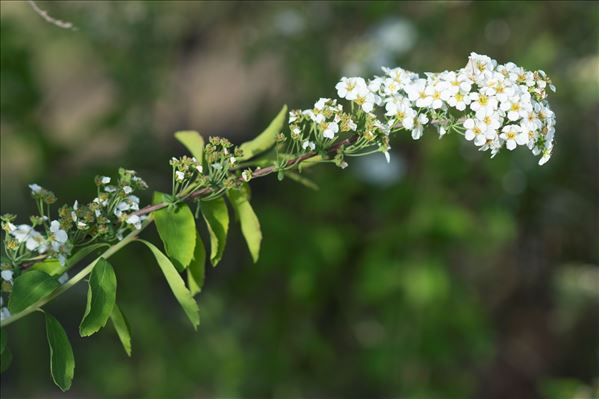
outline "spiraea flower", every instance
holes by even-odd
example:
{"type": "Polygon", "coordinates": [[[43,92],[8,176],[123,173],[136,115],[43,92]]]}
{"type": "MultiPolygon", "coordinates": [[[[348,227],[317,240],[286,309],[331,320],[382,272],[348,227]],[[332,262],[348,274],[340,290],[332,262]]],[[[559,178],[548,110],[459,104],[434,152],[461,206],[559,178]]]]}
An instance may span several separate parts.
{"type": "Polygon", "coordinates": [[[339,98],[350,102],[352,111],[346,115],[342,106],[333,99],[320,99],[311,110],[290,111],[291,137],[301,142],[302,149],[309,151],[321,144],[320,136],[330,140],[329,146],[340,137],[339,132],[348,131],[347,124],[337,122],[348,119],[352,121],[352,129],[360,134],[368,145],[384,148],[381,139],[391,132],[407,130],[415,140],[420,139],[428,126],[433,126],[441,137],[453,132],[461,134],[482,151],[489,151],[493,157],[503,149],[511,150],[524,145],[536,155],[542,155],[539,164],[545,164],[551,156],[555,129],[555,115],[548,105],[546,88],[555,89],[544,71],[527,71],[511,62],[502,65],[488,56],[472,53],[462,69],[421,75],[399,68],[382,67],[385,76],[375,76],[370,79],[359,77],[343,77],[335,86],[339,98]],[[313,135],[314,131],[320,132],[321,136],[313,135]]]}

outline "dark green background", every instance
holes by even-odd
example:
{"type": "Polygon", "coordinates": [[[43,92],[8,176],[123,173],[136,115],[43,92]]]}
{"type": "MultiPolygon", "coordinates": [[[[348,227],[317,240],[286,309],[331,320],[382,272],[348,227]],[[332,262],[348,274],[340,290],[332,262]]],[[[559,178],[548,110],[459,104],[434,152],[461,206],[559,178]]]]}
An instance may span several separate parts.
{"type": "MultiPolygon", "coordinates": [[[[599,353],[598,128],[599,99],[598,2],[367,2],[261,3],[125,2],[39,2],[52,16],[73,22],[79,30],[62,30],[43,21],[25,2],[1,1],[1,212],[19,213],[22,222],[33,209],[26,184],[34,182],[54,190],[62,201],[89,200],[94,192],[93,175],[114,173],[119,165],[136,170],[157,191],[170,187],[169,157],[184,153],[171,134],[180,129],[197,129],[205,135],[223,135],[238,144],[259,132],[284,104],[305,108],[322,96],[333,96],[336,79],[351,70],[371,76],[382,62],[420,72],[462,68],[471,50],[548,73],[559,90],[549,98],[558,120],[554,158],[542,168],[525,148],[490,159],[456,135],[439,140],[432,130],[416,143],[406,134],[392,142],[394,162],[387,167],[381,154],[351,163],[345,171],[327,165],[308,172],[321,189],[316,192],[288,180],[278,183],[274,177],[253,181],[253,205],[261,220],[265,238],[260,263],[252,265],[237,227],[233,228],[222,264],[207,273],[206,289],[200,296],[202,324],[195,334],[169,291],[149,253],[137,245],[113,257],[119,282],[118,301],[132,324],[134,357],[127,359],[111,327],[85,340],[77,336],[77,326],[84,310],[86,286],[79,286],[47,307],[66,327],[74,347],[77,364],[72,391],[62,395],[50,380],[42,316],[34,314],[7,329],[15,361],[2,378],[2,397],[141,398],[263,397],[548,398],[591,398],[598,394],[599,353]]],[[[153,231],[145,236],[158,242],[153,231]]]]}

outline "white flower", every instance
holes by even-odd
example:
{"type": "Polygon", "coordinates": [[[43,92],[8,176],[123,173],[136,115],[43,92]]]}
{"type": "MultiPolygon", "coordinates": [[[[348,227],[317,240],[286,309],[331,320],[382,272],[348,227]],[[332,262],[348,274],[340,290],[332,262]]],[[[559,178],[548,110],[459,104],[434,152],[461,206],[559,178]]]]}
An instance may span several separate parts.
{"type": "Polygon", "coordinates": [[[323,135],[324,137],[329,139],[333,139],[335,135],[339,130],[339,127],[337,123],[333,122],[328,122],[330,123],[327,123],[325,128],[323,131],[323,135]]]}
{"type": "Polygon", "coordinates": [[[471,102],[470,107],[473,111],[477,112],[481,111],[482,112],[486,112],[493,111],[497,109],[498,104],[497,100],[493,97],[487,96],[483,94],[477,92],[475,93],[471,93],[470,96],[471,102]]]}
{"type": "Polygon", "coordinates": [[[487,127],[485,123],[477,119],[473,119],[469,118],[463,124],[466,129],[464,136],[465,136],[466,140],[470,141],[474,140],[475,146],[481,146],[485,144],[487,140],[486,134],[487,127]]]}
{"type": "Polygon", "coordinates": [[[211,167],[216,170],[218,171],[222,170],[223,166],[221,163],[215,163],[211,164],[211,167]]]}
{"type": "Polygon", "coordinates": [[[527,117],[528,112],[532,110],[531,104],[524,101],[522,101],[520,97],[515,96],[510,98],[506,101],[502,102],[500,108],[503,111],[507,112],[507,118],[511,121],[515,121],[521,118],[527,117]]]}
{"type": "Polygon", "coordinates": [[[117,190],[115,186],[106,186],[104,190],[106,191],[104,192],[112,193],[116,191],[117,190]]]}
{"type": "Polygon", "coordinates": [[[426,94],[427,82],[425,79],[419,79],[409,84],[411,85],[406,86],[405,90],[408,95],[408,97],[411,102],[415,102],[416,107],[422,108],[425,107],[429,107],[432,102],[432,98],[426,94]]]}
{"type": "Polygon", "coordinates": [[[203,169],[202,165],[198,165],[195,167],[196,169],[199,173],[203,173],[203,169]]]}
{"type": "Polygon", "coordinates": [[[520,126],[516,125],[507,125],[502,128],[502,132],[500,136],[505,141],[507,149],[511,151],[515,149],[518,145],[522,145],[526,144],[528,140],[528,136],[526,133],[522,133],[520,126]]]}
{"type": "Polygon", "coordinates": [[[229,158],[229,161],[232,165],[235,164],[236,160],[236,158],[232,156],[229,158]]]}
{"type": "Polygon", "coordinates": [[[337,89],[337,93],[339,97],[352,101],[356,99],[358,95],[363,89],[367,89],[366,83],[364,79],[359,77],[352,77],[348,78],[344,76],[340,81],[335,87],[337,89]]]}
{"type": "Polygon", "coordinates": [[[38,232],[32,229],[30,237],[27,240],[26,244],[26,248],[31,251],[37,250],[38,253],[44,253],[48,250],[48,245],[46,239],[38,232]]]}
{"type": "Polygon", "coordinates": [[[6,319],[11,316],[11,314],[7,307],[4,307],[0,308],[0,320],[2,320],[6,319]]]}
{"type": "Polygon", "coordinates": [[[181,171],[175,171],[175,177],[176,181],[180,182],[184,180],[185,176],[185,173],[181,171]]]}
{"type": "Polygon", "coordinates": [[[18,243],[22,243],[26,241],[29,237],[30,236],[33,229],[30,225],[23,224],[18,226],[11,232],[11,233],[18,243]]]}
{"type": "Polygon", "coordinates": [[[310,151],[314,151],[316,148],[316,146],[314,142],[307,140],[302,143],[302,147],[304,150],[309,149],[310,151]]]}
{"type": "Polygon", "coordinates": [[[42,187],[37,184],[30,184],[29,187],[33,195],[34,194],[39,193],[42,189],[42,187]]]}
{"type": "Polygon", "coordinates": [[[455,108],[460,111],[464,111],[466,108],[468,104],[470,104],[471,100],[469,96],[461,92],[458,92],[447,98],[447,102],[450,106],[455,108]]]}
{"type": "Polygon", "coordinates": [[[314,108],[320,111],[322,111],[324,108],[326,104],[330,99],[328,98],[321,98],[314,104],[314,108]]]}
{"type": "Polygon", "coordinates": [[[364,111],[368,113],[373,110],[376,99],[375,95],[369,91],[367,87],[363,87],[363,88],[359,90],[354,101],[357,104],[361,106],[364,111]]]}
{"type": "Polygon", "coordinates": [[[250,181],[252,176],[251,175],[251,171],[245,170],[241,173],[242,180],[246,182],[248,182],[250,181]]]}
{"type": "Polygon", "coordinates": [[[0,273],[1,278],[6,281],[10,283],[12,283],[13,279],[13,271],[11,270],[2,270],[0,273]]]}
{"type": "Polygon", "coordinates": [[[50,232],[52,233],[50,237],[50,242],[52,249],[57,253],[63,245],[67,242],[68,236],[65,230],[61,229],[60,223],[55,220],[50,223],[50,232]]]}
{"type": "Polygon", "coordinates": [[[551,145],[543,150],[543,154],[538,163],[541,166],[548,162],[551,157],[553,147],[551,145]]]}
{"type": "Polygon", "coordinates": [[[101,183],[101,184],[105,185],[110,183],[111,182],[111,178],[106,176],[102,176],[100,181],[101,183]]]}
{"type": "Polygon", "coordinates": [[[123,187],[123,191],[125,194],[129,194],[134,191],[133,190],[130,186],[125,186],[123,187]]]}
{"type": "Polygon", "coordinates": [[[416,119],[415,117],[414,126],[411,133],[414,140],[417,140],[422,137],[423,132],[424,128],[424,125],[430,121],[426,115],[427,114],[420,114],[416,119]]]}
{"type": "Polygon", "coordinates": [[[137,230],[141,229],[141,222],[142,222],[141,218],[137,215],[131,215],[127,218],[126,223],[129,224],[130,224],[134,226],[137,230]]]}
{"type": "Polygon", "coordinates": [[[425,94],[430,97],[430,102],[429,106],[434,109],[438,109],[443,106],[443,102],[441,96],[444,87],[438,83],[439,84],[431,85],[427,86],[425,90],[425,94]]]}

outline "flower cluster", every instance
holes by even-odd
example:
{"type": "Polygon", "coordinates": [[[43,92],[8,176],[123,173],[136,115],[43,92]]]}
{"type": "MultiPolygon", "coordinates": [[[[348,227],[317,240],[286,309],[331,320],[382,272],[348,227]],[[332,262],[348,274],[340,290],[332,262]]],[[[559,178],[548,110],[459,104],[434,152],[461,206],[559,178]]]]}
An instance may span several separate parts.
{"type": "Polygon", "coordinates": [[[348,154],[374,145],[388,157],[388,133],[400,130],[410,131],[414,140],[422,137],[426,126],[433,126],[441,136],[452,131],[462,135],[482,151],[489,151],[493,157],[503,148],[512,150],[519,146],[526,146],[536,155],[542,154],[539,164],[544,164],[551,157],[555,127],[555,115],[547,103],[547,89],[556,90],[549,79],[543,71],[527,71],[511,62],[503,65],[486,56],[472,53],[465,67],[458,70],[421,75],[399,68],[383,68],[384,76],[376,76],[368,80],[360,77],[343,77],[336,86],[338,97],[350,102],[351,109],[349,113],[344,112],[343,106],[334,99],[321,98],[312,109],[291,111],[289,117],[291,138],[301,143],[301,148],[306,151],[325,149],[343,132],[356,131],[360,138],[357,144],[345,149],[348,154]]]}

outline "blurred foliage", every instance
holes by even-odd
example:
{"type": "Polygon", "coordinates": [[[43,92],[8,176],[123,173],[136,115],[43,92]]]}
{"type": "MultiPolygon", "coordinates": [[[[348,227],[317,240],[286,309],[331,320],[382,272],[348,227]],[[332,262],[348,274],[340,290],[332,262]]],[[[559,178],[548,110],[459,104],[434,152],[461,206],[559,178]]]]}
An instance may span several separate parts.
{"type": "Polygon", "coordinates": [[[351,164],[345,171],[324,167],[307,172],[321,189],[315,192],[292,181],[256,180],[253,205],[261,219],[265,238],[260,262],[252,266],[240,233],[234,231],[221,265],[207,273],[207,286],[200,296],[202,323],[197,334],[189,327],[148,253],[131,247],[113,260],[119,281],[118,301],[129,318],[133,335],[133,358],[126,358],[114,332],[107,329],[89,340],[75,336],[86,288],[79,287],[49,306],[70,335],[78,361],[72,391],[60,395],[49,379],[41,315],[32,315],[8,330],[14,362],[2,378],[2,397],[243,397],[590,398],[597,395],[599,332],[599,179],[598,150],[599,74],[598,31],[599,9],[596,2],[310,2],[39,2],[52,16],[75,23],[78,31],[62,30],[41,20],[25,2],[1,2],[1,210],[25,215],[31,211],[26,183],[40,182],[69,203],[90,190],[95,174],[112,174],[118,165],[137,170],[155,190],[169,187],[167,159],[184,151],[170,135],[178,129],[196,129],[207,135],[224,135],[239,144],[256,133],[283,103],[303,108],[319,97],[333,95],[334,82],[344,73],[375,74],[380,64],[399,65],[415,71],[460,68],[472,50],[531,69],[545,69],[559,90],[550,100],[558,119],[556,151],[550,163],[541,169],[527,151],[501,154],[491,161],[452,136],[439,141],[431,132],[416,144],[407,136],[393,143],[392,163],[387,167],[381,154],[351,164]]]}

